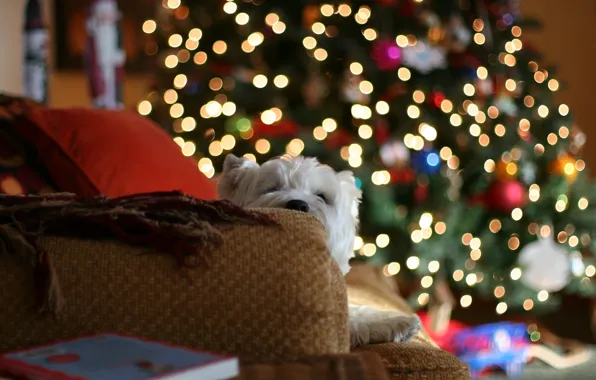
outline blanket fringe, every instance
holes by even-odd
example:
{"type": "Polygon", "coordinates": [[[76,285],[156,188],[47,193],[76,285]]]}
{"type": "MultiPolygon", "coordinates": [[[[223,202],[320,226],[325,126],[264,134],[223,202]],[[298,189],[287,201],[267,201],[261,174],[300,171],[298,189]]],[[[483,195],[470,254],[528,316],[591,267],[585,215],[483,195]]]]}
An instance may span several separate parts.
{"type": "Polygon", "coordinates": [[[37,239],[43,235],[55,235],[72,237],[116,239],[123,242],[171,254],[180,267],[193,267],[206,264],[205,250],[219,246],[223,243],[221,225],[233,223],[270,225],[279,225],[276,221],[265,214],[240,208],[227,201],[203,201],[178,192],[160,192],[113,198],[102,196],[84,199],[69,193],[59,193],[41,196],[31,195],[0,195],[0,254],[12,252],[27,259],[33,267],[36,284],[40,297],[40,311],[58,314],[65,304],[56,270],[51,261],[51,255],[37,246],[37,239]]]}

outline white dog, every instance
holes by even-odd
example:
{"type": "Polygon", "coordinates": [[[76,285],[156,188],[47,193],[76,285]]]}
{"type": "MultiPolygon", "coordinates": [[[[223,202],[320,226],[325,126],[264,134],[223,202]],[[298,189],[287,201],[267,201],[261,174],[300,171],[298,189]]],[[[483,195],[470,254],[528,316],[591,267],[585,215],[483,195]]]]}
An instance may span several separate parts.
{"type": "MultiPolygon", "coordinates": [[[[353,244],[358,224],[358,207],[362,193],[355,185],[353,174],[347,171],[337,173],[327,165],[320,165],[316,159],[300,157],[294,158],[280,158],[269,160],[260,166],[255,162],[229,154],[225,159],[218,186],[219,196],[239,206],[249,208],[261,207],[266,208],[283,208],[310,213],[324,224],[328,235],[327,246],[344,275],[350,271],[349,259],[354,256],[353,244]]],[[[349,305],[350,325],[350,339],[352,347],[372,343],[400,342],[408,340],[420,331],[420,322],[417,316],[391,311],[380,311],[364,306],[349,305]]]]}

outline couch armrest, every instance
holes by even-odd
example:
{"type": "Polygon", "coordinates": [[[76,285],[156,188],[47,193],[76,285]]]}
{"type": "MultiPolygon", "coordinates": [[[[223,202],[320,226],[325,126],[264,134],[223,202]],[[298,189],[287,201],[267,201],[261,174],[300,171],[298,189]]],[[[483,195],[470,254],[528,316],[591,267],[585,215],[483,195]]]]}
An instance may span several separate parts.
{"type": "MultiPolygon", "coordinates": [[[[381,358],[392,378],[397,379],[421,379],[464,380],[471,379],[469,367],[451,354],[439,348],[436,344],[423,328],[411,341],[404,343],[396,343],[374,344],[356,348],[353,352],[373,352],[378,354],[381,358]]],[[[349,301],[354,304],[371,306],[383,310],[396,310],[407,314],[413,312],[404,299],[399,295],[397,287],[394,282],[388,280],[382,273],[382,269],[366,264],[355,264],[350,272],[346,277],[349,301]]]]}
{"type": "Polygon", "coordinates": [[[390,380],[387,371],[379,355],[372,352],[361,352],[354,354],[338,354],[304,358],[298,361],[276,364],[250,364],[242,365],[240,369],[240,375],[233,380],[284,380],[288,379],[297,380],[313,380],[317,379],[336,380],[390,380]]]}
{"type": "Polygon", "coordinates": [[[36,300],[30,267],[13,255],[0,254],[0,351],[25,347],[102,331],[125,333],[193,347],[237,354],[261,361],[293,360],[305,356],[348,352],[347,296],[343,276],[326,249],[324,232],[319,223],[310,215],[284,210],[264,210],[280,222],[281,227],[250,225],[223,226],[223,246],[209,253],[208,266],[180,271],[170,256],[151,252],[114,241],[85,240],[61,237],[43,237],[39,244],[49,252],[64,294],[65,306],[56,321],[38,314],[34,309],[36,300]]]}

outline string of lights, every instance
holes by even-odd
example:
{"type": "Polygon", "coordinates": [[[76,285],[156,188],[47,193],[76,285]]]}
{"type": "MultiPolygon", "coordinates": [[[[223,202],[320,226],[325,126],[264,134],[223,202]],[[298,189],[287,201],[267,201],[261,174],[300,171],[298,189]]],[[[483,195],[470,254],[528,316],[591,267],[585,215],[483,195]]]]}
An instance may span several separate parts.
{"type": "Polygon", "coordinates": [[[199,171],[214,178],[226,152],[234,152],[257,162],[278,155],[315,155],[331,166],[352,168],[365,195],[361,219],[362,229],[353,246],[360,257],[383,265],[386,276],[414,276],[420,287],[412,299],[420,307],[429,303],[437,276],[447,277],[459,292],[460,307],[468,308],[477,294],[494,299],[498,315],[512,307],[530,311],[539,306],[556,305],[556,293],[563,289],[591,295],[596,268],[589,253],[592,249],[593,220],[588,215],[592,186],[584,172],[586,164],[579,156],[586,137],[573,123],[568,105],[555,103],[552,95],[562,87],[549,68],[540,66],[531,47],[522,41],[522,24],[514,17],[509,0],[447,1],[441,6],[425,0],[335,3],[163,0],[161,17],[144,22],[142,31],[156,38],[145,50],[159,65],[159,74],[148,97],[137,105],[139,113],[153,118],[172,133],[184,156],[197,158],[199,171]],[[549,272],[552,265],[560,269],[549,272]]]}

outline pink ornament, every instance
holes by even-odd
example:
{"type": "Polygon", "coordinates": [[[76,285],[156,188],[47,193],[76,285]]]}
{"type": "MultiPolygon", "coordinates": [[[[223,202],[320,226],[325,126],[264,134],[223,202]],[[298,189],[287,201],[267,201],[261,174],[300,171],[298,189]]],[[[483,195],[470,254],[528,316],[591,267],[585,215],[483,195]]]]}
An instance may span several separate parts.
{"type": "Polygon", "coordinates": [[[383,38],[378,40],[373,43],[371,52],[371,56],[376,63],[379,70],[383,71],[387,71],[395,69],[401,64],[401,51],[398,45],[391,39],[383,38]]]}
{"type": "Polygon", "coordinates": [[[489,188],[485,200],[487,206],[495,210],[508,213],[514,209],[524,207],[527,202],[526,190],[523,184],[515,180],[509,180],[507,181],[495,181],[489,188]]]}

